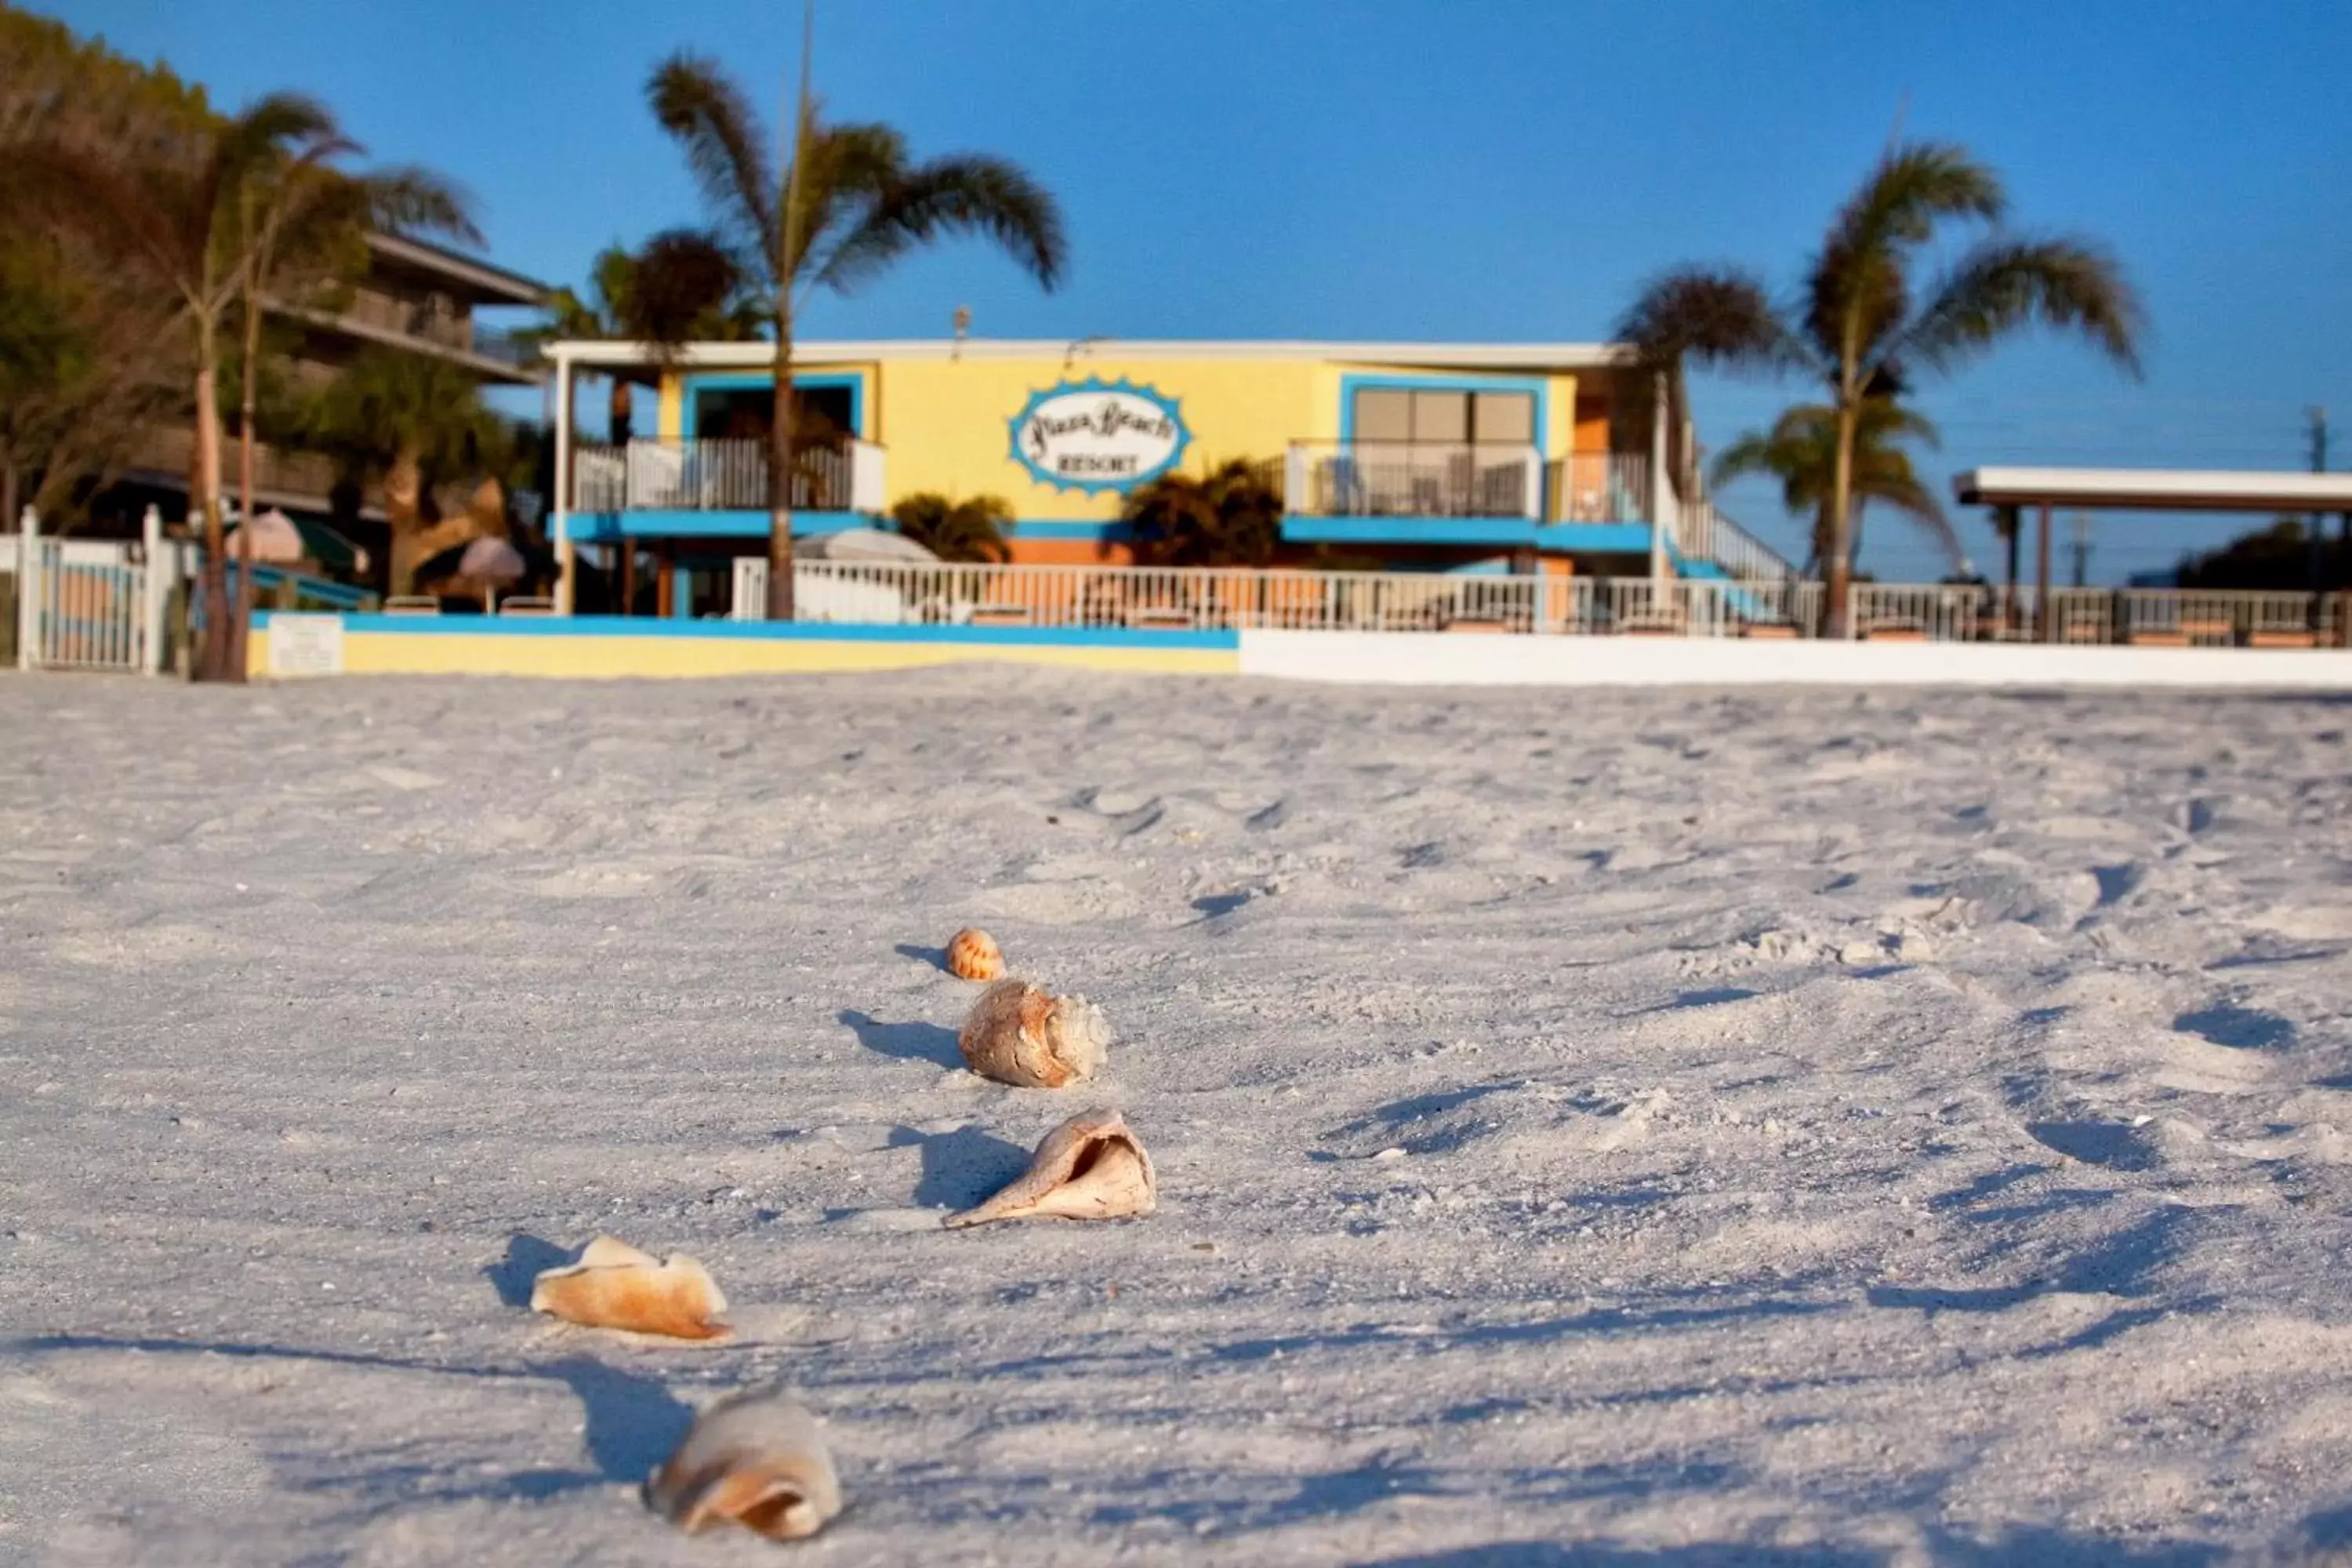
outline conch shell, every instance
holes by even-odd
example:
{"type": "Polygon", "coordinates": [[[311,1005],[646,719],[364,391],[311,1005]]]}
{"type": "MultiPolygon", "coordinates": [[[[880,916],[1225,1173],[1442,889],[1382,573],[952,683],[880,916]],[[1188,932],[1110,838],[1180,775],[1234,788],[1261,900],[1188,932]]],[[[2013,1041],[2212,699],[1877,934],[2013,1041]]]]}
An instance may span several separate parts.
{"type": "Polygon", "coordinates": [[[530,1308],[585,1326],[619,1329],[690,1340],[723,1338],[730,1330],[719,1318],[727,1309],[724,1297],[703,1266],[689,1257],[677,1254],[663,1262],[615,1238],[599,1236],[587,1246],[576,1264],[540,1273],[534,1280],[530,1308]]]}
{"type": "Polygon", "coordinates": [[[1026,1173],[981,1205],[946,1217],[942,1224],[952,1228],[1019,1218],[1105,1219],[1150,1215],[1156,1206],[1156,1181],[1150,1160],[1120,1112],[1084,1112],[1062,1123],[1042,1140],[1026,1173]]]}
{"type": "Polygon", "coordinates": [[[649,1478],[644,1489],[646,1505],[692,1535],[713,1522],[729,1521],[776,1542],[813,1536],[842,1510],[837,1475],[811,1414],[797,1403],[773,1391],[756,1391],[726,1398],[701,1414],[674,1453],[649,1478]]]}
{"type": "Polygon", "coordinates": [[[965,928],[955,934],[946,949],[946,967],[957,977],[971,981],[993,982],[1003,978],[1005,968],[1002,952],[993,937],[980,928],[965,928]]]}
{"type": "Polygon", "coordinates": [[[992,984],[976,1001],[961,1029],[959,1043],[964,1061],[974,1073],[1021,1088],[1057,1088],[1093,1077],[1101,1068],[1112,1033],[1099,1008],[1080,996],[1055,997],[1019,979],[1007,978],[992,984]]]}

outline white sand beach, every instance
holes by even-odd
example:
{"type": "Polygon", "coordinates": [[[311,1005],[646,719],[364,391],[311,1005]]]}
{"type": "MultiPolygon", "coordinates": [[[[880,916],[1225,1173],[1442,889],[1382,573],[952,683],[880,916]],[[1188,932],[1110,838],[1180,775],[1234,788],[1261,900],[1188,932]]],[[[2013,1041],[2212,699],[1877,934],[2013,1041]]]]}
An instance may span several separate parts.
{"type": "Polygon", "coordinates": [[[660,686],[357,680],[235,691],[121,679],[0,677],[0,1563],[1192,1563],[1572,1564],[2179,1563],[2326,1554],[2352,1526],[2352,706],[2318,698],[1381,689],[965,668],[903,675],[660,686]],[[849,1510],[813,1542],[678,1537],[635,1494],[697,1406],[760,1383],[785,1384],[824,1420],[849,1510]],[[992,931],[1017,973],[1098,1001],[1120,1033],[1103,1080],[1060,1093],[994,1086],[961,1069],[953,1031],[978,988],[941,972],[938,950],[961,925],[992,931]],[[530,1278],[601,1232],[703,1260],[732,1302],[733,1342],[673,1348],[564,1327],[526,1310],[530,1278]],[[1122,1109],[1158,1164],[1160,1212],[1139,1222],[943,1228],[1067,1114],[1122,1109]]]}

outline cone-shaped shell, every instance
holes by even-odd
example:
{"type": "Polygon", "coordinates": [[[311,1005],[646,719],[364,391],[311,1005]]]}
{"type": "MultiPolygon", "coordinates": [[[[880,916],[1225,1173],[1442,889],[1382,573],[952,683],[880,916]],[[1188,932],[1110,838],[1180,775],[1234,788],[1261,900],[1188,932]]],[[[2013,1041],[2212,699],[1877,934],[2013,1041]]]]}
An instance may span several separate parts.
{"type": "Polygon", "coordinates": [[[649,1507],[690,1534],[716,1523],[732,1523],[777,1542],[813,1536],[841,1511],[837,1476],[812,1415],[796,1402],[770,1390],[734,1395],[703,1412],[677,1449],[649,1478],[644,1492],[649,1507]]]}
{"type": "Polygon", "coordinates": [[[1073,1117],[1051,1131],[1038,1146],[1027,1173],[980,1206],[947,1216],[942,1224],[954,1227],[1021,1218],[1103,1219],[1148,1216],[1156,1206],[1156,1179],[1149,1155],[1118,1112],[1090,1112],[1073,1117]]]}
{"type": "Polygon", "coordinates": [[[619,1329],[690,1340],[723,1338],[730,1330],[720,1319],[727,1308],[723,1295],[706,1270],[693,1258],[679,1254],[663,1261],[607,1236],[592,1240],[574,1265],[542,1272],[535,1278],[530,1308],[585,1326],[619,1329]]]}
{"type": "Polygon", "coordinates": [[[976,1074],[1019,1087],[1058,1088],[1093,1077],[1101,1068],[1112,1033],[1099,1008],[1080,996],[1055,997],[1021,980],[1009,978],[995,983],[979,996],[962,1026],[959,1043],[964,1061],[976,1074]]]}
{"type": "Polygon", "coordinates": [[[967,981],[993,982],[1003,977],[1004,963],[1000,947],[989,933],[977,928],[965,928],[955,934],[946,951],[947,967],[951,973],[967,981]]]}

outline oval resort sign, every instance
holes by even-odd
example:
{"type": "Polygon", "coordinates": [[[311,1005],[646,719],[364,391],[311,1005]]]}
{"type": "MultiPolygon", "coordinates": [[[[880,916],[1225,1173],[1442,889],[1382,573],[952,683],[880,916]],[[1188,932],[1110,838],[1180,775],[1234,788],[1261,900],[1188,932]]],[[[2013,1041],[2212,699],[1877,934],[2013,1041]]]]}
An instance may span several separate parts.
{"type": "Polygon", "coordinates": [[[1011,422],[1011,454],[1040,482],[1091,493],[1104,489],[1127,490],[1165,472],[1176,463],[1191,438],[1177,402],[1147,386],[1093,379],[1064,384],[1034,394],[1011,422]]]}

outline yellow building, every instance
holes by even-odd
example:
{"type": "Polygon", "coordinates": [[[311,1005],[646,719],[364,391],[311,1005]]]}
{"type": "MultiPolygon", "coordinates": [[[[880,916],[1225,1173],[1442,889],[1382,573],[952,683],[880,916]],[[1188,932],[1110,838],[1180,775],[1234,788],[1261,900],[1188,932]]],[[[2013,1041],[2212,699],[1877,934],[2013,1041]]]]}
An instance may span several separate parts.
{"type": "MultiPolygon", "coordinates": [[[[1421,569],[1713,575],[1720,567],[1693,543],[1717,532],[1675,527],[1677,512],[1692,513],[1687,418],[1619,345],[1085,341],[1072,342],[955,341],[807,342],[796,346],[793,397],[802,447],[792,494],[796,536],[884,526],[893,505],[914,494],[1001,498],[1013,514],[1009,541],[1015,563],[1122,563],[1153,552],[1121,518],[1127,499],[1156,478],[1248,460],[1283,497],[1282,559],[1421,569]]],[[[622,601],[677,616],[728,613],[733,557],[760,553],[768,530],[766,437],[774,402],[767,344],[692,344],[663,363],[638,344],[554,343],[560,479],[552,531],[561,555],[639,586],[622,601]],[[659,389],[654,429],[611,430],[593,444],[572,434],[582,376],[632,379],[659,389]]]]}

